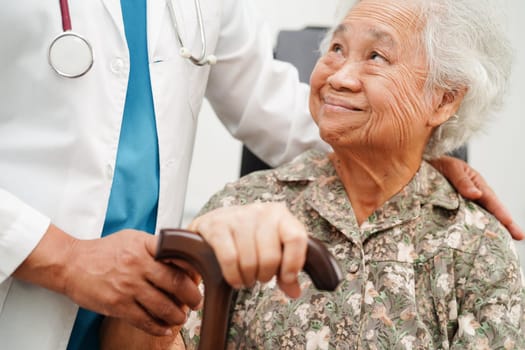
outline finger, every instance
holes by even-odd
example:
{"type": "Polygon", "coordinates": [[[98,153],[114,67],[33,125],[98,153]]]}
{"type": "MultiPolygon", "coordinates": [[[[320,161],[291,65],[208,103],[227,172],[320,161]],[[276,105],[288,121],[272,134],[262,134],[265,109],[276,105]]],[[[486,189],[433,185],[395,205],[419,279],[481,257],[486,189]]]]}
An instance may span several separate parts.
{"type": "Polygon", "coordinates": [[[202,278],[199,273],[194,266],[187,261],[180,259],[164,259],[161,261],[169,266],[175,266],[180,269],[182,270],[189,275],[192,280],[197,284],[201,282],[202,278]]]}
{"type": "Polygon", "coordinates": [[[157,320],[148,313],[143,307],[143,306],[136,302],[135,305],[128,308],[126,317],[124,317],[129,323],[135,327],[140,329],[150,334],[157,336],[166,336],[174,334],[171,327],[157,320]]]}
{"type": "Polygon", "coordinates": [[[269,225],[263,224],[258,227],[255,238],[256,242],[257,255],[259,258],[259,266],[257,275],[257,279],[263,282],[267,282],[274,276],[278,274],[282,256],[282,245],[277,231],[277,227],[269,225]]]}
{"type": "Polygon", "coordinates": [[[486,188],[483,193],[483,196],[477,200],[477,203],[484,207],[488,211],[490,212],[505,226],[513,222],[512,217],[509,211],[505,207],[492,190],[488,188],[486,188]]]}
{"type": "Polygon", "coordinates": [[[303,225],[294,217],[290,214],[280,221],[279,232],[283,246],[283,253],[279,277],[285,283],[293,283],[296,279],[298,274],[302,269],[304,265],[306,257],[307,243],[308,235],[303,225]]]}
{"type": "Polygon", "coordinates": [[[199,307],[201,302],[202,296],[195,281],[186,273],[178,267],[169,265],[159,262],[155,262],[150,269],[146,271],[145,276],[148,282],[168,295],[172,295],[182,304],[188,305],[190,308],[195,309],[199,307]]]}
{"type": "Polygon", "coordinates": [[[297,279],[293,282],[291,283],[284,283],[282,280],[278,279],[278,283],[277,281],[279,287],[288,297],[293,298],[297,298],[301,296],[301,289],[299,283],[297,279]]]}
{"type": "Polygon", "coordinates": [[[256,229],[254,225],[246,224],[238,226],[240,227],[231,228],[234,241],[238,255],[238,267],[239,265],[243,285],[248,287],[253,285],[256,281],[259,266],[258,263],[258,257],[255,238],[256,233],[256,229]]]}
{"type": "Polygon", "coordinates": [[[466,175],[461,177],[450,177],[449,180],[452,184],[454,188],[456,188],[459,193],[464,197],[471,200],[476,200],[480,198],[483,194],[482,190],[478,187],[477,187],[475,183],[469,176],[466,175]]]}
{"type": "Polygon", "coordinates": [[[445,173],[453,185],[462,196],[468,199],[475,200],[479,199],[483,194],[483,187],[487,187],[480,175],[464,162],[458,159],[450,158],[451,165],[448,169],[451,171],[445,173]]]}
{"type": "Polygon", "coordinates": [[[488,186],[488,185],[484,185],[486,186],[483,190],[483,196],[477,200],[477,203],[484,207],[488,211],[493,214],[500,223],[505,226],[513,238],[517,240],[521,240],[525,238],[525,234],[521,228],[514,222],[511,214],[508,210],[498,198],[493,190],[488,186]]]}
{"type": "Polygon", "coordinates": [[[514,240],[523,240],[525,237],[525,232],[515,223],[513,222],[508,225],[505,225],[507,229],[510,233],[514,240]]]}
{"type": "Polygon", "coordinates": [[[143,288],[140,293],[136,296],[136,302],[141,305],[146,312],[155,319],[157,323],[163,326],[171,326],[183,324],[186,320],[186,309],[178,305],[164,293],[158,290],[153,286],[148,286],[150,287],[143,288]]]}
{"type": "Polygon", "coordinates": [[[243,285],[243,281],[239,266],[239,254],[231,232],[227,226],[218,224],[212,225],[202,223],[196,229],[210,245],[212,247],[219,262],[223,276],[227,283],[237,289],[241,288],[243,285]]]}

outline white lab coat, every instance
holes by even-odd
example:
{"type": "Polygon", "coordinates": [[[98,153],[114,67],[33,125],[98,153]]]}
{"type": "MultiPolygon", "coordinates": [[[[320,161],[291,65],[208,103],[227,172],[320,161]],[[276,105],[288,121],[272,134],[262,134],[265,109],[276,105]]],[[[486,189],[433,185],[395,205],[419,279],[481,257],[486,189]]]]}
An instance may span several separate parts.
{"type": "MultiPolygon", "coordinates": [[[[99,237],[102,228],[112,181],[128,78],[129,58],[119,0],[69,0],[73,29],[90,41],[95,53],[95,62],[89,74],[77,79],[60,78],[47,63],[48,48],[54,37],[62,31],[58,0],[4,1],[0,16],[0,348],[5,349],[65,349],[78,307],[63,296],[9,277],[35,247],[51,222],[78,238],[89,239],[99,237]]],[[[179,48],[164,0],[150,0],[148,4],[148,41],[151,79],[159,143],[160,161],[160,191],[157,228],[176,227],[180,224],[198,114],[205,94],[224,124],[234,136],[242,140],[267,161],[275,165],[287,160],[306,148],[319,143],[318,134],[308,115],[306,101],[309,88],[298,84],[297,73],[287,64],[271,61],[272,43],[252,12],[249,0],[201,0],[207,37],[208,52],[218,56],[218,64],[212,67],[197,67],[178,56],[179,48]]],[[[176,0],[175,4],[186,45],[199,53],[200,43],[193,0],[176,0]]]]}

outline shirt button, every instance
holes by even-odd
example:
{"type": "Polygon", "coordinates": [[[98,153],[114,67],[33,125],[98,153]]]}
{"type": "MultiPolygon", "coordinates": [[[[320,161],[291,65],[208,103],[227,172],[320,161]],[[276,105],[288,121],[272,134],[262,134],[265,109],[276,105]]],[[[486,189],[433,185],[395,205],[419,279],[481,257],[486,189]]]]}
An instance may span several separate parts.
{"type": "Polygon", "coordinates": [[[124,67],[124,60],[120,58],[116,58],[112,60],[110,64],[111,71],[114,73],[121,73],[124,67]]]}
{"type": "Polygon", "coordinates": [[[354,274],[358,272],[360,268],[360,264],[358,263],[352,263],[349,267],[349,272],[352,274],[354,274]]]}

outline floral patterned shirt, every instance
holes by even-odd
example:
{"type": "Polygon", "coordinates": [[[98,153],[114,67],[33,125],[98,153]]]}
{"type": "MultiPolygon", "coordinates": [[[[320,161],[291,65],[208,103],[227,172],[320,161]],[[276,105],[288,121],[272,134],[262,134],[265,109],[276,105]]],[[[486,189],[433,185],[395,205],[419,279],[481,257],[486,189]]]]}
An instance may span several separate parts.
{"type": "MultiPolygon", "coordinates": [[[[511,237],[495,218],[475,204],[460,197],[441,174],[424,162],[410,183],[371,215],[362,225],[358,226],[345,190],[326,154],[310,150],[289,164],[274,170],[253,173],[226,187],[210,199],[202,213],[220,207],[258,202],[285,202],[291,211],[305,224],[311,235],[323,241],[339,262],[345,279],[335,292],[317,291],[306,275],[301,275],[303,295],[295,300],[287,298],[278,288],[274,281],[240,291],[233,303],[227,349],[479,349],[525,349],[524,332],[524,292],[519,262],[511,237]]],[[[200,314],[193,312],[182,332],[188,349],[195,349],[198,343],[200,314]]]]}

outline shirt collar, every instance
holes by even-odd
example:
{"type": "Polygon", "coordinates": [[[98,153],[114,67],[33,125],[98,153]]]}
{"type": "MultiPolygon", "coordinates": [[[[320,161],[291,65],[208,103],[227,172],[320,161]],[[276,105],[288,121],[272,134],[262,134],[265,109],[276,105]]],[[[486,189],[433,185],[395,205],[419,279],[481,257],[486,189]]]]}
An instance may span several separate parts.
{"type": "Polygon", "coordinates": [[[458,194],[442,175],[427,162],[423,162],[419,170],[409,184],[375,211],[359,228],[357,225],[353,210],[344,189],[331,162],[325,154],[319,151],[312,150],[303,154],[290,163],[276,170],[276,176],[279,181],[286,183],[300,182],[309,184],[302,195],[311,207],[346,236],[356,242],[363,242],[373,234],[399,225],[414,219],[419,216],[421,207],[428,204],[448,210],[456,210],[459,206],[458,194]]]}

